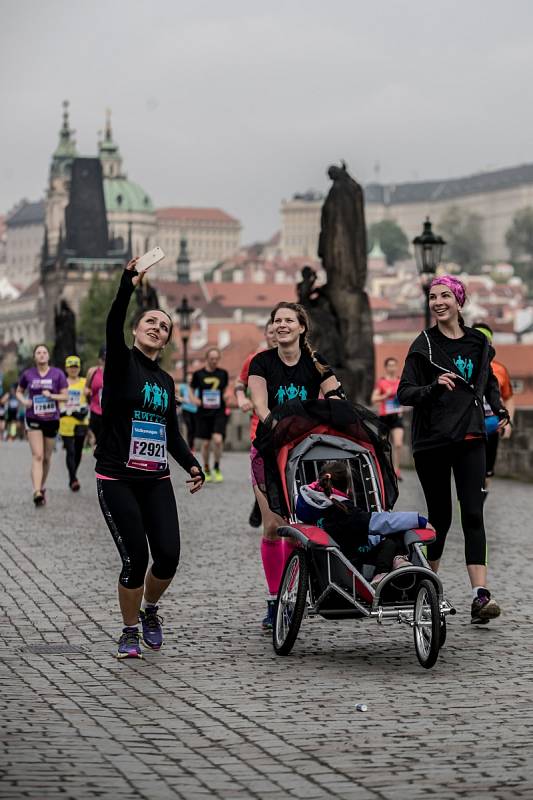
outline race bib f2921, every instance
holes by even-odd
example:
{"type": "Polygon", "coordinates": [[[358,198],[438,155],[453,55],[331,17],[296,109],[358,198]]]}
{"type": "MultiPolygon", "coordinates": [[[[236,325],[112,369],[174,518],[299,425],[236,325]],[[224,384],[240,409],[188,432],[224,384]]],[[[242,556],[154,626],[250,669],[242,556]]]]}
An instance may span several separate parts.
{"type": "Polygon", "coordinates": [[[165,470],[167,466],[167,453],[166,428],[164,424],[149,422],[142,422],[133,420],[128,461],[127,466],[133,468],[150,472],[159,472],[165,470]]]}

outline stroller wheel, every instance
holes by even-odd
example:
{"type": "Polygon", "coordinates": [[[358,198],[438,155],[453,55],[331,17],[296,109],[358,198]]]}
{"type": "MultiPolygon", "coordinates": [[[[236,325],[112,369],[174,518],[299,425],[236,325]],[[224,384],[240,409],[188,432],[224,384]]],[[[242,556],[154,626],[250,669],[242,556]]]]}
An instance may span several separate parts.
{"type": "Polygon", "coordinates": [[[431,668],[436,662],[441,644],[441,627],[440,612],[437,592],[433,583],[429,580],[421,580],[415,602],[414,613],[414,640],[416,653],[420,664],[426,668],[431,668]]]}
{"type": "Polygon", "coordinates": [[[273,644],[275,652],[279,655],[288,655],[291,651],[298,634],[305,610],[308,587],[309,570],[305,552],[298,548],[291,555],[286,564],[282,578],[275,610],[273,630],[273,644]]]}

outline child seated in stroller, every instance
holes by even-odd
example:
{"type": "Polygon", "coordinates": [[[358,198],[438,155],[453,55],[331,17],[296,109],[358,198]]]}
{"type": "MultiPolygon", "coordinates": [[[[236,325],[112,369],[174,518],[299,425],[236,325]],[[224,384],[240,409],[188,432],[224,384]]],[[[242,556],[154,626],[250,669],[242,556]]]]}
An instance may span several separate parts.
{"type": "Polygon", "coordinates": [[[426,518],[417,512],[369,512],[356,506],[350,494],[350,477],[345,462],[337,461],[325,465],[321,470],[317,481],[300,487],[296,508],[297,517],[302,522],[323,528],[335,541],[344,555],[359,569],[364,563],[376,565],[371,585],[376,586],[392,570],[410,566],[402,534],[410,529],[431,527],[426,518]]]}

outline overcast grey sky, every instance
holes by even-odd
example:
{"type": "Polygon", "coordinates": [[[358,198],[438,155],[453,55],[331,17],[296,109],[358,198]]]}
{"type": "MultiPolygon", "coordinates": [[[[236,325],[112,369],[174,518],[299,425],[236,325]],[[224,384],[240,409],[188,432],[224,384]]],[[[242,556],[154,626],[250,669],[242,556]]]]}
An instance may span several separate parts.
{"type": "Polygon", "coordinates": [[[22,197],[36,199],[43,195],[51,153],[57,144],[63,98],[71,101],[71,120],[82,155],[95,155],[98,130],[103,127],[106,106],[113,110],[113,128],[130,178],[143,186],[157,205],[205,205],[222,207],[242,220],[245,242],[268,237],[279,227],[280,200],[311,187],[327,191],[326,167],[344,157],[355,178],[365,183],[375,178],[374,165],[379,161],[381,181],[401,181],[455,176],[533,161],[533,105],[531,98],[533,7],[531,0],[283,0],[187,0],[0,0],[0,90],[2,117],[0,132],[0,212],[5,212],[22,197]]]}

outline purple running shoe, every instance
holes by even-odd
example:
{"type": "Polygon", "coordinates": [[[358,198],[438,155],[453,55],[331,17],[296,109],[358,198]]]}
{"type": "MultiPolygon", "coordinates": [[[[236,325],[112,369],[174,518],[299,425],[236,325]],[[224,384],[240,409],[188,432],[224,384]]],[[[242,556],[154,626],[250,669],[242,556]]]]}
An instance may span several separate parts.
{"type": "Polygon", "coordinates": [[[496,618],[501,615],[501,610],[498,604],[491,598],[491,594],[486,588],[480,588],[477,593],[477,597],[473,600],[471,610],[471,624],[486,624],[492,619],[496,618]]]}
{"type": "Polygon", "coordinates": [[[139,615],[142,626],[142,637],[145,644],[153,650],[159,650],[163,643],[163,634],[161,624],[164,620],[157,614],[158,606],[148,606],[145,611],[140,610],[139,615]]]}
{"type": "Polygon", "coordinates": [[[131,658],[142,658],[142,654],[140,644],[140,639],[139,632],[137,627],[124,627],[118,643],[118,648],[116,656],[118,659],[131,658]]]}

